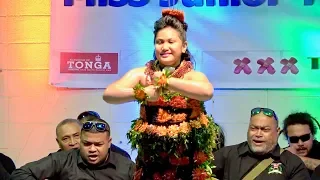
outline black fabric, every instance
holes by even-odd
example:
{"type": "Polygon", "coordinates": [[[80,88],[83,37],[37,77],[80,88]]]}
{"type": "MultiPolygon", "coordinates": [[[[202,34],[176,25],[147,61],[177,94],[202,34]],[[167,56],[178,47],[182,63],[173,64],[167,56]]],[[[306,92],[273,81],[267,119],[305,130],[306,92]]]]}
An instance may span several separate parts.
{"type": "Polygon", "coordinates": [[[215,160],[215,164],[216,168],[213,169],[214,173],[216,174],[218,179],[229,180],[240,180],[249,172],[260,162],[264,159],[272,157],[275,161],[254,180],[284,180],[288,179],[293,180],[309,180],[310,176],[304,164],[300,158],[288,151],[284,151],[280,156],[280,147],[277,145],[273,151],[266,155],[262,156],[258,156],[251,152],[247,142],[244,142],[237,145],[225,147],[219,150],[214,153],[215,160]]]}
{"type": "Polygon", "coordinates": [[[14,171],[11,176],[11,180],[24,180],[53,179],[67,180],[71,179],[92,180],[129,180],[133,179],[133,176],[135,165],[132,161],[125,157],[117,153],[110,152],[109,156],[107,161],[100,165],[94,166],[86,164],[82,159],[80,155],[80,150],[75,149],[68,151],[64,151],[53,153],[46,157],[34,162],[29,163],[14,171]]]}

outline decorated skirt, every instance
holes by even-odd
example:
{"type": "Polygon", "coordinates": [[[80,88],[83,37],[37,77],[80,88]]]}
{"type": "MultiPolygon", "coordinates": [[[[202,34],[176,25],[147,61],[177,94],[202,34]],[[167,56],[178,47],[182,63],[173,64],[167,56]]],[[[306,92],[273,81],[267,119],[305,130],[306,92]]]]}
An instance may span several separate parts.
{"type": "MultiPolygon", "coordinates": [[[[167,92],[166,94],[162,94],[158,101],[154,102],[148,102],[140,103],[140,117],[133,121],[132,126],[127,135],[133,149],[138,149],[138,155],[136,161],[136,168],[134,180],[147,180],[151,179],[158,180],[174,180],[178,179],[187,180],[197,180],[214,179],[214,175],[211,170],[214,168],[213,159],[213,151],[216,147],[216,126],[213,121],[212,117],[206,114],[203,102],[185,97],[177,93],[173,93],[167,92]]],[[[178,73],[181,78],[186,71],[183,73],[178,73]]],[[[145,71],[154,71],[155,69],[148,69],[145,71]]]]}

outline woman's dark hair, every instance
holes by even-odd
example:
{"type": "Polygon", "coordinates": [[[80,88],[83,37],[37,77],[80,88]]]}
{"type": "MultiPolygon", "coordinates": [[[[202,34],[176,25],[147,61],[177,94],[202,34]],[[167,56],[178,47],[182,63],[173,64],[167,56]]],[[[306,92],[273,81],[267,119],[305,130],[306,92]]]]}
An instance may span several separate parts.
{"type": "MultiPolygon", "coordinates": [[[[183,22],[182,22],[175,17],[170,15],[166,15],[162,17],[154,23],[154,42],[155,44],[156,37],[158,32],[162,29],[167,27],[171,27],[178,31],[180,33],[180,37],[183,42],[187,40],[186,35],[186,34],[188,27],[187,23],[183,22]]],[[[181,58],[181,60],[192,61],[194,62],[193,58],[189,50],[187,49],[185,53],[182,53],[181,58]]],[[[156,59],[156,55],[154,51],[153,57],[154,55],[154,59],[156,59]]]]}
{"type": "Polygon", "coordinates": [[[284,121],[283,124],[283,130],[284,134],[288,139],[288,127],[291,125],[301,124],[302,125],[308,125],[313,136],[314,135],[317,133],[317,129],[316,124],[317,124],[319,128],[319,124],[316,119],[309,114],[310,113],[300,112],[296,112],[298,113],[293,113],[287,116],[284,121]]]}

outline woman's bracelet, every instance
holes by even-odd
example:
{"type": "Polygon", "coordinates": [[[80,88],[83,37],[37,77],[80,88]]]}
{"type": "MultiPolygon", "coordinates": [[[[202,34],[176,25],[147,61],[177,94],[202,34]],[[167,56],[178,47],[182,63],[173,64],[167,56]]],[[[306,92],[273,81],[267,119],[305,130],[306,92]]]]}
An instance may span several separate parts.
{"type": "Polygon", "coordinates": [[[141,84],[138,84],[133,88],[134,92],[134,96],[137,101],[140,102],[140,103],[145,101],[148,97],[149,96],[145,93],[144,88],[141,84]]]}

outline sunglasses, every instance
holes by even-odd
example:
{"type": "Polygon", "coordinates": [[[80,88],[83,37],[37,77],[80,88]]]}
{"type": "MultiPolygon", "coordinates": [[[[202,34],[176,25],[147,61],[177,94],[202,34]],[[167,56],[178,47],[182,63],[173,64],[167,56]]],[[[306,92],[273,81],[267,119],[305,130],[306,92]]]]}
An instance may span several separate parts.
{"type": "Polygon", "coordinates": [[[289,137],[290,144],[291,143],[298,143],[300,139],[302,142],[305,142],[309,140],[310,140],[311,137],[310,134],[311,133],[300,136],[293,136],[289,137]]]}
{"type": "Polygon", "coordinates": [[[257,107],[258,108],[253,108],[251,111],[251,117],[258,114],[262,112],[263,114],[270,117],[274,117],[276,121],[277,120],[278,122],[278,118],[275,112],[271,109],[267,108],[263,108],[257,107]]]}
{"type": "Polygon", "coordinates": [[[110,131],[108,126],[105,123],[97,122],[88,121],[84,123],[82,129],[86,131],[90,131],[94,126],[96,130],[100,132],[110,131]]]}
{"type": "Polygon", "coordinates": [[[100,118],[100,116],[97,112],[93,111],[86,111],[82,113],[77,117],[77,119],[81,119],[88,116],[93,116],[97,118],[100,118]]]}

